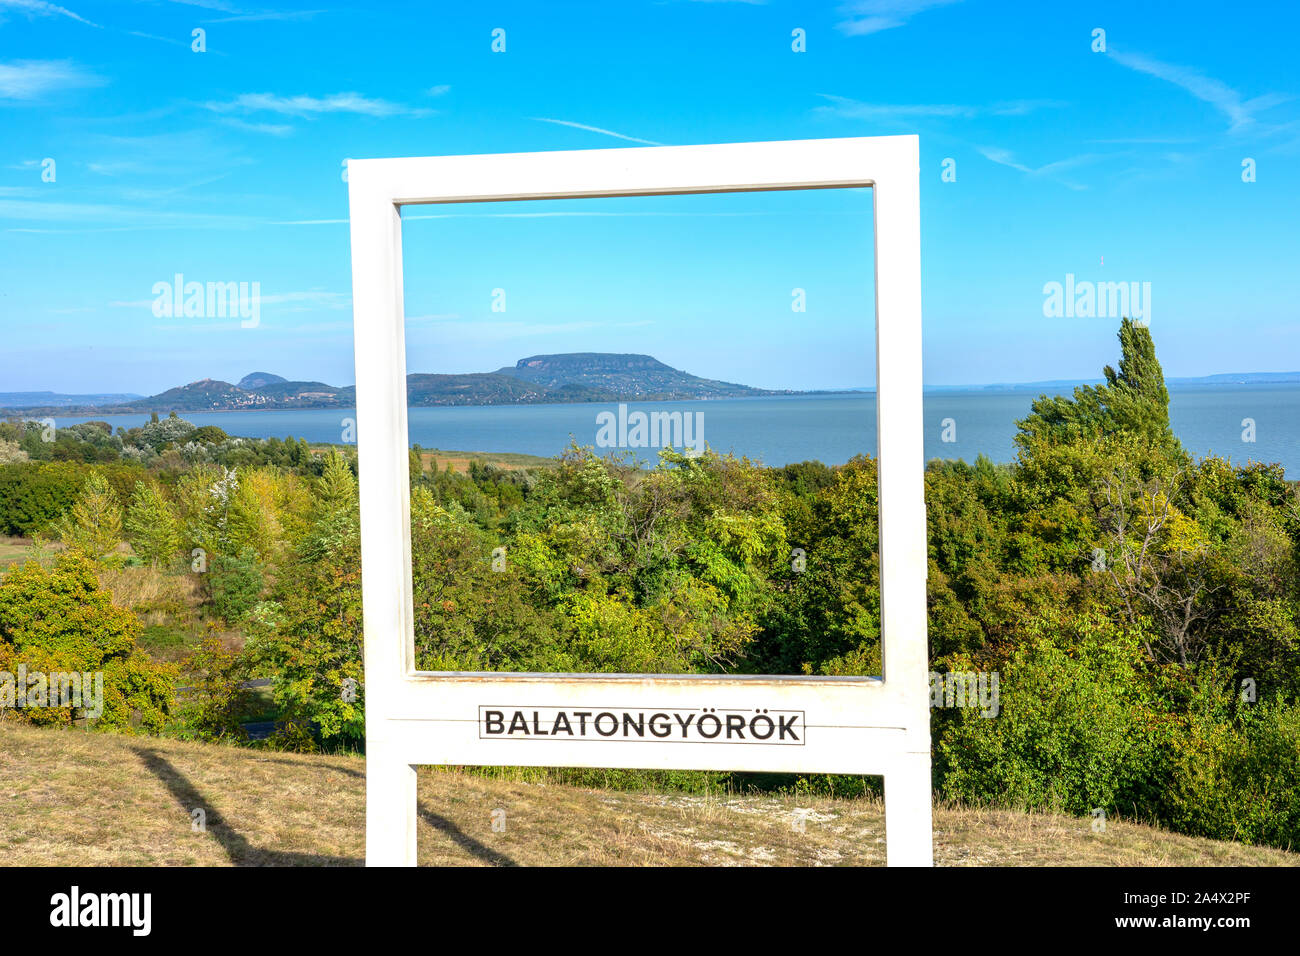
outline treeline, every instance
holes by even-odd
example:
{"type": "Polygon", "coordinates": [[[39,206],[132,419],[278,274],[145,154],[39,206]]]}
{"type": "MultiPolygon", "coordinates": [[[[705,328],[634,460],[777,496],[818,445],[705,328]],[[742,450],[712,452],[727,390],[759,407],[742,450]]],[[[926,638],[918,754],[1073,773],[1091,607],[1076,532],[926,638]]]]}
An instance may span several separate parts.
{"type": "MultiPolygon", "coordinates": [[[[1292,847],[1300,833],[1300,497],[1279,466],[1234,467],[1222,458],[1191,459],[1169,429],[1167,391],[1148,330],[1125,320],[1120,331],[1123,359],[1101,385],[1038,401],[1019,428],[1016,462],[931,462],[925,473],[929,536],[929,643],[934,670],[996,677],[999,699],[992,709],[939,697],[933,715],[936,793],[956,801],[1136,816],[1191,833],[1292,847]]],[[[547,468],[513,472],[475,464],[468,473],[428,470],[413,451],[411,506],[416,659],[423,669],[681,673],[877,674],[881,672],[877,468],[869,456],[832,468],[813,461],[772,470],[739,457],[663,452],[653,470],[574,447],[547,468]]],[[[336,450],[314,470],[277,465],[195,465],[181,471],[90,465],[72,507],[48,525],[76,554],[62,573],[82,574],[73,563],[133,560],[202,578],[210,606],[249,638],[240,653],[207,644],[187,667],[204,703],[182,717],[188,733],[239,736],[239,678],[271,675],[286,746],[356,746],[363,740],[359,534],[355,465],[336,450]]],[[[853,792],[863,781],[817,777],[795,785],[853,792]]],[[[13,570],[0,586],[0,643],[15,638],[5,627],[13,570]]],[[[61,466],[28,463],[30,475],[61,466]]]]}
{"type": "Polygon", "coordinates": [[[75,504],[90,471],[103,476],[123,502],[131,493],[135,483],[145,477],[173,486],[182,473],[199,466],[211,465],[237,469],[270,466],[306,475],[319,474],[324,464],[303,439],[285,438],[252,439],[232,437],[216,426],[197,426],[173,413],[165,419],[155,415],[144,426],[115,430],[105,421],[92,421],[56,429],[49,420],[0,421],[0,534],[26,536],[46,531],[75,504]],[[88,464],[102,466],[92,470],[77,466],[88,464]],[[51,467],[31,467],[48,462],[51,467]]]}
{"type": "Polygon", "coordinates": [[[33,461],[100,463],[130,463],[165,469],[177,469],[196,464],[216,464],[231,467],[269,465],[297,469],[309,467],[312,459],[309,446],[304,439],[284,438],[255,439],[232,437],[216,425],[197,426],[172,412],[166,419],[155,414],[142,426],[114,429],[107,421],[90,421],[60,428],[54,427],[52,419],[17,419],[0,422],[0,464],[33,461]]]}

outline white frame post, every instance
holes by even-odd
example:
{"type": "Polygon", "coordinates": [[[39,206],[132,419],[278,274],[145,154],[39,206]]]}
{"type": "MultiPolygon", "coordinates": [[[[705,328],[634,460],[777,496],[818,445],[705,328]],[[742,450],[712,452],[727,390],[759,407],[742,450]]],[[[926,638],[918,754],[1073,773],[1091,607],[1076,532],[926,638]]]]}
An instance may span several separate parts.
{"type": "Polygon", "coordinates": [[[888,865],[932,866],[926,590],[927,549],[923,473],[919,188],[919,144],[916,136],[882,137],[349,161],[363,586],[367,768],[366,865],[416,865],[416,765],[493,765],[745,770],[884,775],[888,865]],[[415,671],[411,577],[407,407],[400,209],[402,205],[852,187],[873,188],[875,245],[882,677],[843,677],[424,672],[415,671]],[[577,707],[598,715],[593,731],[546,734],[577,707]],[[746,714],[750,733],[733,736],[728,715],[725,736],[703,734],[705,719],[723,725],[715,715],[746,714]],[[784,717],[779,740],[756,733],[768,713],[784,717]],[[602,708],[624,721],[620,740],[601,731],[602,708]],[[500,714],[531,715],[532,726],[506,730],[500,714]],[[684,722],[700,731],[693,737],[652,733],[684,722]],[[653,732],[635,735],[637,715],[653,732]]]}

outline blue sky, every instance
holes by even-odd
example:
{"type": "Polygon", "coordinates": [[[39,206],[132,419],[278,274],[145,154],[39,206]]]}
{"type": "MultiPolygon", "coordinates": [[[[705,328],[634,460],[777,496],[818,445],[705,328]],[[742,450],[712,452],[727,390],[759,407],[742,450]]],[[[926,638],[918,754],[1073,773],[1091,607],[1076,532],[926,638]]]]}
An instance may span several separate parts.
{"type": "MultiPolygon", "coordinates": [[[[243,1],[115,2],[0,0],[0,390],[152,392],[205,377],[235,380],[253,369],[340,384],[353,381],[345,159],[914,133],[921,137],[926,379],[931,385],[1094,377],[1115,355],[1117,318],[1044,316],[1044,284],[1076,280],[1151,283],[1150,324],[1168,375],[1300,369],[1300,84],[1294,68],[1295,6],[1100,3],[1071,5],[928,0],[864,0],[846,3],[651,2],[248,6],[243,1]],[[153,315],[154,285],[179,273],[194,281],[260,283],[260,323],[153,315]],[[492,52],[493,29],[505,30],[505,52],[492,52]],[[805,31],[806,52],[792,51],[794,29],[805,31]],[[194,29],[205,30],[205,52],[192,51],[194,29]],[[1242,182],[1244,160],[1254,160],[1255,182],[1242,182]],[[941,179],[946,159],[955,161],[956,181],[941,179]]],[[[827,192],[643,198],[437,210],[448,218],[410,218],[404,228],[409,367],[420,372],[489,370],[534,353],[578,350],[647,352],[694,373],[775,388],[872,384],[870,192],[827,192]],[[791,312],[792,289],[805,289],[807,312],[791,312]],[[493,312],[493,289],[505,289],[505,312],[493,312]]]]}

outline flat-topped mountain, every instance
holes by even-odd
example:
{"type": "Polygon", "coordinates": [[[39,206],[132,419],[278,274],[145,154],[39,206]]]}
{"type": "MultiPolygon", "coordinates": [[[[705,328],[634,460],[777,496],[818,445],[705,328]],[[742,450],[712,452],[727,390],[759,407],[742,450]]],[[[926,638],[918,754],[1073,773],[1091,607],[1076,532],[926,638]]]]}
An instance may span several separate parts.
{"type": "Polygon", "coordinates": [[[673,395],[682,398],[716,398],[773,394],[772,392],[747,386],[699,377],[673,368],[648,355],[607,353],[563,353],[522,358],[514,365],[499,369],[496,374],[513,376],[551,388],[566,386],[581,386],[628,397],[673,395]]]}
{"type": "MultiPolygon", "coordinates": [[[[631,400],[686,400],[785,394],[696,376],[669,366],[646,354],[568,353],[533,356],[494,372],[457,374],[413,373],[407,376],[408,402],[412,407],[626,401],[631,400]]],[[[355,386],[336,386],[314,381],[291,381],[268,372],[254,372],[236,384],[210,378],[173,388],[154,396],[109,404],[57,407],[59,414],[123,414],[276,409],[345,408],[355,405],[355,386]]],[[[7,406],[29,414],[54,410],[51,403],[7,406]]]]}

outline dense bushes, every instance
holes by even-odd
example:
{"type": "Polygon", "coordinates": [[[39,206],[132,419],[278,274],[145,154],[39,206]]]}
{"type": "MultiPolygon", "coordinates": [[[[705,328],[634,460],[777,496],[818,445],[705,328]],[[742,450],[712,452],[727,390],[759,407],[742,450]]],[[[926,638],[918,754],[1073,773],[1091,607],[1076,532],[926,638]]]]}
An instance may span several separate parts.
{"type": "Polygon", "coordinates": [[[303,439],[285,438],[252,439],[232,437],[216,426],[198,426],[174,414],[160,419],[156,414],[144,426],[113,430],[108,422],[99,421],[54,428],[52,419],[0,421],[0,465],[15,463],[60,462],[90,464],[133,464],[174,471],[190,466],[253,467],[271,465],[304,473],[319,474],[320,465],[303,439]]]}
{"type": "Polygon", "coordinates": [[[37,533],[50,533],[55,523],[76,505],[88,479],[98,474],[120,495],[141,477],[140,469],[129,466],[88,466],[71,463],[14,462],[0,465],[0,534],[27,536],[37,533]]]}
{"type": "Polygon", "coordinates": [[[1214,838],[1294,848],[1300,843],[1300,708],[1293,702],[1277,699],[1229,707],[1217,695],[1215,704],[1189,717],[1174,750],[1168,789],[1160,796],[1158,818],[1176,829],[1214,838]]]}
{"type": "MultiPolygon", "coordinates": [[[[170,668],[152,661],[135,646],[143,626],[133,613],[113,605],[109,594],[100,587],[93,564],[77,552],[61,555],[51,571],[34,562],[10,570],[0,581],[0,671],[16,676],[20,669],[45,675],[44,703],[33,703],[0,713],[36,723],[67,723],[89,716],[98,727],[124,728],[137,725],[154,732],[161,730],[170,710],[174,675],[170,668]],[[52,675],[74,673],[84,678],[102,674],[102,701],[90,702],[91,688],[82,685],[82,706],[58,706],[50,699],[52,675]]],[[[18,701],[4,702],[12,708],[18,701]]]]}
{"type": "MultiPolygon", "coordinates": [[[[926,470],[930,659],[935,670],[998,676],[997,717],[969,707],[939,707],[933,714],[935,792],[952,800],[1135,816],[1208,836],[1292,846],[1300,833],[1300,498],[1277,466],[1235,467],[1219,458],[1192,461],[1168,429],[1167,394],[1148,330],[1125,322],[1119,370],[1071,398],[1040,399],[1020,426],[1016,462],[931,462],[926,470]]],[[[772,470],[732,456],[663,454],[651,469],[574,447],[546,468],[510,471],[474,464],[467,473],[424,471],[418,451],[410,456],[415,663],[425,669],[697,673],[876,674],[881,670],[877,468],[868,456],[831,469],[814,461],[772,470]]],[[[234,672],[272,677],[276,711],[289,726],[278,746],[353,746],[364,735],[359,530],[355,463],[338,451],[307,463],[297,442],[256,446],[290,464],[213,462],[212,452],[236,454],[238,440],[166,419],[121,437],[125,447],[150,447],[151,468],[43,463],[0,465],[0,518],[6,528],[59,526],[66,544],[99,557],[124,534],[141,560],[201,576],[213,612],[248,635],[247,650],[236,659],[208,647],[195,664],[209,701],[184,726],[228,737],[235,712],[227,683],[234,672]]],[[[861,793],[861,779],[809,777],[779,786],[861,793]]],[[[77,440],[103,443],[102,429],[77,440]]]]}
{"type": "MultiPolygon", "coordinates": [[[[1157,697],[1139,635],[1098,617],[1027,621],[1025,639],[999,668],[999,701],[996,716],[967,706],[935,714],[935,768],[942,795],[955,800],[1060,810],[1083,815],[1096,808],[1127,813],[1150,806],[1168,772],[1163,765],[1176,732],[1175,722],[1157,697]]],[[[976,670],[968,661],[953,659],[952,670],[976,670]]]]}

